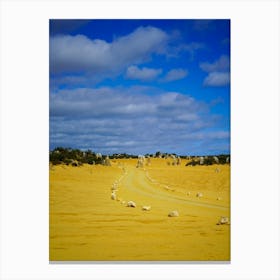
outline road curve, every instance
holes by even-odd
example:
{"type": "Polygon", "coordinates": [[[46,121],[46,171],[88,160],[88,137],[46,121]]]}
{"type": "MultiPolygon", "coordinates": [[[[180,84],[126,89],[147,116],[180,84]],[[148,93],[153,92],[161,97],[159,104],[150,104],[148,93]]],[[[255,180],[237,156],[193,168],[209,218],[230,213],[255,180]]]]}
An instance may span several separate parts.
{"type": "Polygon", "coordinates": [[[122,177],[121,184],[123,191],[128,190],[142,195],[148,197],[159,200],[163,200],[185,205],[191,205],[208,208],[212,208],[229,211],[229,207],[213,204],[207,202],[199,201],[195,201],[180,197],[173,192],[169,191],[168,192],[162,188],[156,187],[162,184],[153,180],[153,183],[147,178],[145,170],[140,168],[136,168],[131,166],[126,166],[126,174],[122,177]]]}

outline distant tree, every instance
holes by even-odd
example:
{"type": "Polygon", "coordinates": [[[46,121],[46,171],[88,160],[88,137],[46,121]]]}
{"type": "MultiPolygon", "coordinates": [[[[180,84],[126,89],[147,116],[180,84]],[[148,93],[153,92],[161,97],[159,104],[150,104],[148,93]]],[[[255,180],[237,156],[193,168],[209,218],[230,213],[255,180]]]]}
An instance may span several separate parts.
{"type": "Polygon", "coordinates": [[[199,162],[194,160],[191,161],[184,166],[192,166],[199,165],[199,162]]]}
{"type": "Polygon", "coordinates": [[[230,155],[223,154],[218,156],[217,156],[219,160],[219,163],[222,164],[226,164],[227,163],[227,159],[229,156],[230,155]]]}
{"type": "Polygon", "coordinates": [[[203,166],[204,165],[208,165],[206,166],[210,165],[213,165],[214,161],[213,157],[205,157],[204,162],[203,166]]]}
{"type": "Polygon", "coordinates": [[[191,161],[186,164],[186,166],[194,166],[199,164],[200,165],[207,165],[220,164],[224,164],[229,163],[230,159],[230,156],[228,155],[218,155],[216,156],[205,156],[202,164],[200,164],[200,161],[195,159],[195,157],[194,156],[190,157],[192,158],[191,161]],[[218,158],[218,162],[217,160],[218,158]]]}
{"type": "Polygon", "coordinates": [[[156,157],[159,157],[161,154],[160,150],[159,152],[158,150],[155,154],[156,157]]]}

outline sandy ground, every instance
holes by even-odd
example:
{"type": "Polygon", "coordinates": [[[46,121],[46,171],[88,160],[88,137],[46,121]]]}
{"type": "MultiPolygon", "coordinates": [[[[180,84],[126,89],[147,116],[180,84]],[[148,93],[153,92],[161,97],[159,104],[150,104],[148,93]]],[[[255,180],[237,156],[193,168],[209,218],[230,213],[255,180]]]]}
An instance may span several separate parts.
{"type": "Polygon", "coordinates": [[[50,168],[50,230],[49,238],[50,254],[50,261],[113,261],[117,260],[136,261],[230,261],[230,225],[216,225],[221,216],[230,217],[230,165],[221,165],[186,167],[186,160],[179,166],[167,166],[165,159],[152,159],[151,165],[143,168],[136,168],[136,159],[114,160],[111,166],[95,166],[85,165],[81,167],[74,167],[59,165],[50,168]],[[116,192],[117,200],[111,200],[111,187],[116,182],[118,188],[116,192]],[[122,202],[133,200],[136,204],[136,208],[127,207],[122,202]],[[179,217],[168,217],[168,213],[173,210],[178,210],[179,217]],[[142,210],[142,205],[151,206],[151,211],[142,210]],[[195,197],[198,192],[202,193],[203,197],[195,197]],[[219,172],[214,171],[218,166],[219,172]]]}

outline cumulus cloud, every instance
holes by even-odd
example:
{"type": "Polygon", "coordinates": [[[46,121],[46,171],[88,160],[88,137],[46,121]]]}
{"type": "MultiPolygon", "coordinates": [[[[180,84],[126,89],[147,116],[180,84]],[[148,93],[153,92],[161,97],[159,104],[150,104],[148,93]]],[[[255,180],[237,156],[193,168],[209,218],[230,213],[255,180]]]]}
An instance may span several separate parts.
{"type": "Polygon", "coordinates": [[[179,80],[184,78],[188,75],[188,71],[183,69],[177,68],[179,69],[173,69],[169,71],[163,79],[163,81],[169,82],[172,81],[179,80]]]}
{"type": "Polygon", "coordinates": [[[164,52],[164,48],[168,40],[168,35],[160,29],[149,26],[147,27],[140,27],[128,35],[117,38],[111,42],[97,39],[93,40],[83,35],[77,35],[73,36],[69,35],[61,35],[50,37],[50,69],[51,73],[68,73],[91,72],[92,74],[109,73],[122,70],[126,68],[129,65],[140,63],[148,60],[152,54],[159,54],[164,52]]]}
{"type": "MultiPolygon", "coordinates": [[[[51,94],[50,103],[50,111],[52,116],[65,116],[73,118],[104,117],[112,118],[116,116],[122,117],[126,115],[134,114],[134,116],[144,114],[149,114],[154,111],[155,105],[151,101],[151,97],[139,94],[139,89],[137,92],[137,88],[132,88],[128,89],[124,88],[118,89],[113,89],[106,87],[96,89],[84,88],[68,90],[60,90],[57,92],[51,94]]],[[[143,91],[147,90],[143,87],[143,91]]]]}
{"type": "Polygon", "coordinates": [[[230,61],[228,56],[222,55],[220,58],[212,63],[206,62],[200,63],[200,67],[203,71],[208,72],[208,74],[204,80],[203,83],[204,86],[211,86],[216,87],[225,86],[229,84],[230,82],[230,75],[229,71],[230,67],[230,61]]]}
{"type": "Polygon", "coordinates": [[[208,72],[226,71],[228,71],[230,66],[230,64],[229,57],[225,55],[222,55],[219,59],[212,63],[206,62],[200,63],[200,67],[203,71],[208,72]]]}
{"type": "Polygon", "coordinates": [[[218,86],[216,87],[228,85],[230,81],[230,74],[227,72],[211,72],[213,73],[209,73],[207,77],[204,80],[203,85],[206,86],[218,86]]]}
{"type": "Polygon", "coordinates": [[[128,79],[132,79],[144,81],[151,81],[158,77],[162,72],[162,69],[157,69],[142,67],[144,68],[140,68],[136,66],[132,66],[128,67],[126,72],[126,76],[128,79]]]}
{"type": "MultiPolygon", "coordinates": [[[[50,139],[51,147],[62,146],[78,147],[84,149],[91,149],[105,153],[123,152],[132,153],[141,153],[154,152],[159,149],[171,152],[194,151],[198,140],[209,135],[210,140],[215,141],[214,134],[207,131],[216,125],[216,121],[210,113],[208,105],[189,96],[178,92],[163,92],[151,96],[146,93],[148,88],[115,88],[103,87],[96,89],[84,89],[61,90],[50,94],[50,139]]],[[[215,138],[227,140],[227,135],[220,134],[215,138]]]]}

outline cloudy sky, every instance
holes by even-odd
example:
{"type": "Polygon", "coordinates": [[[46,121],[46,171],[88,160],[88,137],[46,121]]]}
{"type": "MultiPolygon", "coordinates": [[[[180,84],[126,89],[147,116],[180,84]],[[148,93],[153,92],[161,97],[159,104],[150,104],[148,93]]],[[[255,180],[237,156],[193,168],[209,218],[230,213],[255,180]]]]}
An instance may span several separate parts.
{"type": "Polygon", "coordinates": [[[50,20],[50,50],[49,54],[50,66],[50,150],[59,146],[91,150],[105,154],[120,153],[144,154],[158,151],[186,155],[198,155],[230,153],[230,20],[50,20]]]}

